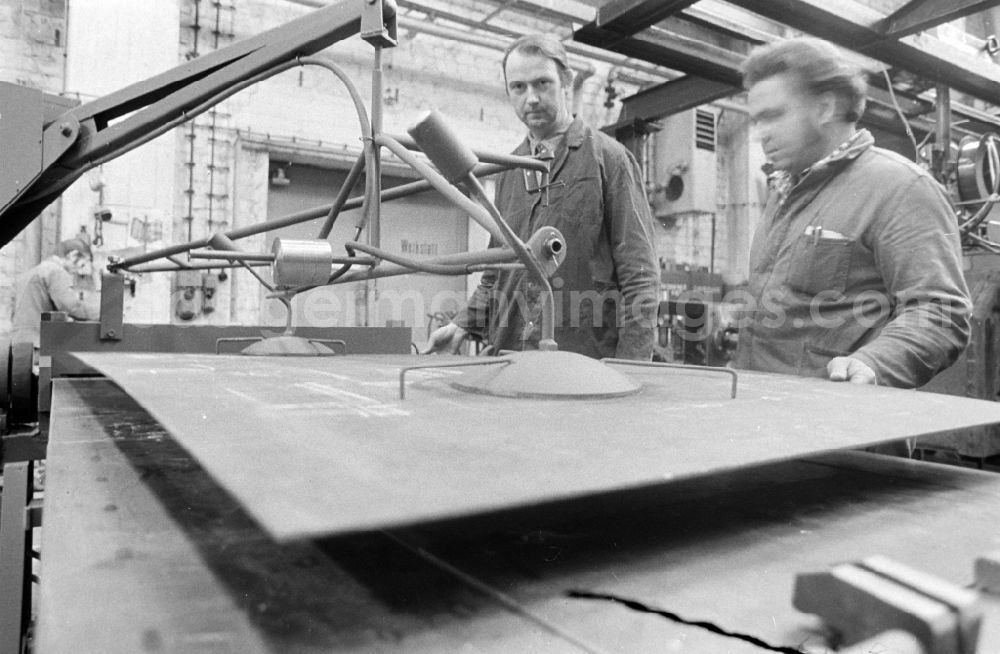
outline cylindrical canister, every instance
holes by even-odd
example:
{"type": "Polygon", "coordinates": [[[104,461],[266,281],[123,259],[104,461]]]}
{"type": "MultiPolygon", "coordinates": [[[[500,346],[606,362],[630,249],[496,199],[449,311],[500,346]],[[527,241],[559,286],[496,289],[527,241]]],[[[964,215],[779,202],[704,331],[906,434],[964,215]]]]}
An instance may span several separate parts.
{"type": "Polygon", "coordinates": [[[409,128],[408,132],[420,148],[448,181],[453,183],[463,180],[474,168],[478,162],[478,158],[458,137],[446,123],[443,116],[435,110],[431,110],[409,128]]]}
{"type": "Polygon", "coordinates": [[[333,252],[331,242],[324,240],[303,240],[276,238],[272,246],[274,261],[272,265],[273,282],[277,287],[289,288],[320,285],[326,284],[332,273],[332,260],[333,252]]]}

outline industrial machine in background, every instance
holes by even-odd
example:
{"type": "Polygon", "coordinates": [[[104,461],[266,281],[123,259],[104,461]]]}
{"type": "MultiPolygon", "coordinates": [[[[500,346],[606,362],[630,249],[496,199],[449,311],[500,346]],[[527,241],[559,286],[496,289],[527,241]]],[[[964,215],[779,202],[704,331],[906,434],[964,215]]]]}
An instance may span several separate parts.
{"type": "MultiPolygon", "coordinates": [[[[977,137],[965,136],[956,145],[951,138],[951,115],[941,108],[937,115],[937,129],[934,147],[918,150],[918,158],[950,192],[958,220],[958,230],[962,241],[965,275],[973,304],[971,343],[956,363],[921,389],[1000,402],[1000,207],[1000,155],[998,151],[999,136],[992,131],[977,137]],[[937,146],[940,142],[950,147],[937,146]]],[[[985,459],[1000,454],[1000,424],[921,439],[917,446],[922,450],[943,451],[973,460],[982,465],[985,459]]],[[[948,88],[938,88],[939,102],[948,102],[948,88]]]]}
{"type": "Polygon", "coordinates": [[[694,270],[687,266],[661,270],[661,293],[664,298],[659,304],[657,341],[654,358],[666,361],[677,361],[692,365],[723,366],[732,360],[738,341],[738,306],[724,301],[727,289],[722,276],[705,270],[694,270]]]}

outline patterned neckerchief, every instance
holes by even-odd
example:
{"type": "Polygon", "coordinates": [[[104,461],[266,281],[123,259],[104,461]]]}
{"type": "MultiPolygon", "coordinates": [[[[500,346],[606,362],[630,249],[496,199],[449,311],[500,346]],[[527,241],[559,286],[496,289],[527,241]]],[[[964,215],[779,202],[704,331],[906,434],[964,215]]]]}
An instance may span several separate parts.
{"type": "Polygon", "coordinates": [[[778,193],[781,203],[785,202],[793,188],[803,179],[813,171],[821,171],[832,163],[845,159],[856,157],[863,148],[855,148],[859,145],[866,145],[871,138],[868,130],[863,129],[857,131],[849,138],[836,147],[832,152],[805,169],[798,175],[793,175],[787,171],[779,170],[765,171],[768,175],[768,180],[772,188],[778,193]]]}

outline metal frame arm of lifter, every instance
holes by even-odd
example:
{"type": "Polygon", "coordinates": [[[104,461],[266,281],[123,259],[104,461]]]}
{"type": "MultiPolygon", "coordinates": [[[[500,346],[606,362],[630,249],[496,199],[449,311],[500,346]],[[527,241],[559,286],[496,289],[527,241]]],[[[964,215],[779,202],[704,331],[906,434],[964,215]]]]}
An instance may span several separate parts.
{"type": "Polygon", "coordinates": [[[120,155],[157,136],[177,122],[187,120],[210,107],[206,102],[233,86],[298,58],[314,54],[339,41],[359,33],[366,13],[376,13],[394,29],[395,5],[393,0],[384,0],[378,5],[356,0],[341,0],[276,28],[259,34],[93,101],[68,110],[43,126],[39,156],[41,164],[36,174],[17,188],[10,197],[0,197],[0,245],[6,244],[74,181],[91,168],[120,155]]]}

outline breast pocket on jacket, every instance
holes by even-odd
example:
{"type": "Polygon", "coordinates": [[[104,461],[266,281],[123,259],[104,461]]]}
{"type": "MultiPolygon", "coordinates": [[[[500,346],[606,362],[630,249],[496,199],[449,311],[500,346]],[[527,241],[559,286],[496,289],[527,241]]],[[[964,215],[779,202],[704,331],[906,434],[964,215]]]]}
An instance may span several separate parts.
{"type": "Polygon", "coordinates": [[[602,205],[601,196],[602,190],[599,178],[583,177],[571,177],[565,176],[552,182],[547,190],[547,196],[543,193],[543,205],[570,213],[574,213],[584,209],[594,210],[602,205]]]}
{"type": "Polygon", "coordinates": [[[840,293],[845,290],[855,241],[837,233],[817,232],[812,229],[807,229],[806,233],[799,236],[792,249],[790,265],[787,278],[788,286],[798,292],[815,295],[825,291],[840,293]]]}

